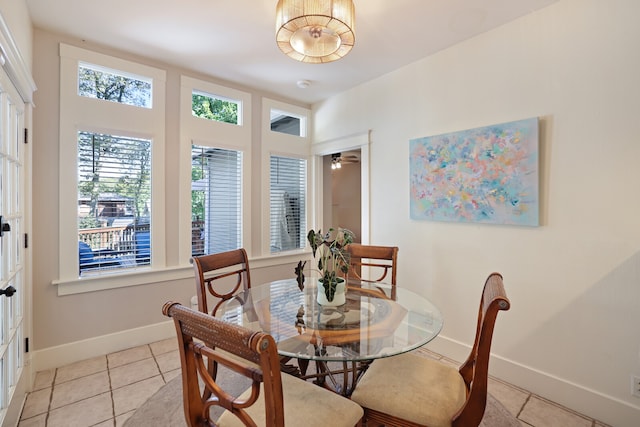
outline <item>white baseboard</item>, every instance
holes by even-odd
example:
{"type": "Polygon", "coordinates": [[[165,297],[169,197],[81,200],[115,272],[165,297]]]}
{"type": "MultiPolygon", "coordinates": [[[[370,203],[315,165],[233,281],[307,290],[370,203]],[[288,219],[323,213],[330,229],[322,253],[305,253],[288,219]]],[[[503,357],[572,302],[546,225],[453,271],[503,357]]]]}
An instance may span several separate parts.
{"type": "MultiPolygon", "coordinates": [[[[492,353],[490,365],[490,375],[575,411],[612,426],[621,427],[636,427],[640,418],[640,407],[602,393],[571,382],[567,380],[496,355],[492,353]]],[[[464,361],[469,354],[470,346],[440,335],[428,345],[428,349],[457,361],[464,361]]]]}
{"type": "Polygon", "coordinates": [[[82,360],[91,358],[158,341],[176,336],[175,327],[172,319],[164,322],[96,337],[35,351],[31,356],[32,369],[34,373],[41,371],[59,367],[82,360]]]}

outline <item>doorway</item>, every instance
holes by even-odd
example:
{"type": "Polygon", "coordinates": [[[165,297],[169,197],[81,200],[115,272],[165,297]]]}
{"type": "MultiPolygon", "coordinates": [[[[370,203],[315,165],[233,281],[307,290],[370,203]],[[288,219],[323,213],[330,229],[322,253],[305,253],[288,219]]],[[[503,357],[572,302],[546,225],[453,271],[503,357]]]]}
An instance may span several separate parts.
{"type": "Polygon", "coordinates": [[[350,230],[356,235],[355,242],[362,242],[362,228],[361,224],[362,208],[361,149],[353,149],[348,151],[336,152],[323,156],[323,191],[324,195],[323,212],[323,225],[322,230],[327,230],[331,227],[336,228],[345,228],[350,230]]]}
{"type": "Polygon", "coordinates": [[[0,67],[0,109],[3,113],[0,119],[0,425],[16,425],[20,410],[25,398],[29,377],[25,355],[27,348],[27,300],[28,296],[24,238],[26,227],[25,217],[26,185],[25,181],[26,167],[25,130],[25,104],[4,68],[0,67]]]}

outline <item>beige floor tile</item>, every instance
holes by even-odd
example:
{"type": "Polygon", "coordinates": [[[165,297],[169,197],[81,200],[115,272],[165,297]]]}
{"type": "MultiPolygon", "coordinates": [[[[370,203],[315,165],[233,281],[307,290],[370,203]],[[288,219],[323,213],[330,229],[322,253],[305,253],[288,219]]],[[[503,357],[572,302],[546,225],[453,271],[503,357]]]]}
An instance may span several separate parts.
{"type": "Polygon", "coordinates": [[[127,412],[118,416],[116,416],[115,421],[115,425],[116,427],[120,427],[124,426],[124,423],[135,413],[135,409],[131,411],[127,412]]]}
{"type": "Polygon", "coordinates": [[[37,416],[19,421],[18,426],[19,427],[46,427],[46,420],[47,414],[42,414],[37,416]]]}
{"type": "Polygon", "coordinates": [[[55,377],[55,369],[48,370],[37,372],[36,377],[34,383],[34,390],[37,390],[50,387],[53,385],[53,381],[55,377]]]}
{"type": "Polygon", "coordinates": [[[181,368],[180,353],[176,350],[170,352],[164,353],[155,357],[157,363],[161,372],[166,372],[181,368]]]}
{"type": "Polygon", "coordinates": [[[144,345],[142,346],[136,347],[119,352],[113,353],[107,355],[109,369],[110,369],[127,364],[152,357],[151,351],[149,345],[144,345]]]}
{"type": "Polygon", "coordinates": [[[164,340],[155,342],[150,344],[151,352],[156,356],[167,352],[174,351],[178,349],[178,345],[177,338],[171,338],[164,340]]]}
{"type": "MultiPolygon", "coordinates": [[[[142,346],[79,362],[61,368],[37,372],[34,391],[28,394],[18,427],[121,427],[145,401],[166,383],[181,375],[180,363],[176,339],[172,338],[142,346]],[[49,405],[52,409],[47,416],[49,405]]],[[[521,427],[609,427],[603,423],[597,422],[516,387],[496,379],[489,378],[489,392],[495,397],[513,414],[518,416],[521,427]]],[[[457,368],[459,363],[422,348],[417,351],[421,354],[441,361],[457,368]]]]}
{"type": "Polygon", "coordinates": [[[181,375],[181,370],[180,368],[178,369],[166,372],[163,372],[162,374],[164,378],[165,382],[167,382],[167,383],[173,379],[181,375]]]}
{"type": "Polygon", "coordinates": [[[114,390],[121,387],[149,378],[159,375],[160,373],[158,366],[153,358],[149,358],[118,367],[109,370],[109,374],[111,378],[111,386],[114,390]]]}
{"type": "Polygon", "coordinates": [[[498,400],[512,415],[517,416],[520,412],[530,395],[531,394],[527,392],[498,380],[489,377],[488,392],[498,400]]]}
{"type": "Polygon", "coordinates": [[[161,376],[157,376],[141,381],[113,390],[113,398],[115,414],[117,416],[121,415],[137,408],[141,405],[161,387],[165,384],[161,376]]]}
{"type": "Polygon", "coordinates": [[[47,427],[87,427],[95,425],[113,418],[113,413],[112,402],[110,393],[105,393],[53,410],[49,414],[49,418],[47,423],[47,427]]]}
{"type": "Polygon", "coordinates": [[[103,371],[107,370],[107,361],[106,356],[100,356],[94,358],[83,360],[57,369],[55,380],[56,384],[71,380],[103,371]]]}
{"type": "Polygon", "coordinates": [[[44,414],[48,411],[52,388],[47,388],[32,392],[27,395],[26,401],[22,412],[21,417],[25,419],[33,417],[37,415],[44,414]]]}
{"type": "Polygon", "coordinates": [[[110,391],[109,377],[107,371],[97,373],[59,384],[54,387],[51,402],[51,409],[57,408],[91,397],[110,391]]]}
{"type": "Polygon", "coordinates": [[[519,416],[520,419],[533,426],[540,427],[592,427],[592,420],[585,418],[548,401],[542,399],[536,396],[532,396],[526,404],[519,416]]]}

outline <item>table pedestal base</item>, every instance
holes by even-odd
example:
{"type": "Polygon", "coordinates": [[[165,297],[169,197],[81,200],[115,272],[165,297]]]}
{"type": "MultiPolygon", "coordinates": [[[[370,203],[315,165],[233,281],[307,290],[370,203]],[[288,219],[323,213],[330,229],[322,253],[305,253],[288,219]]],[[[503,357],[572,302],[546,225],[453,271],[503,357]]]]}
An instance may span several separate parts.
{"type": "Polygon", "coordinates": [[[356,386],[359,380],[370,365],[371,361],[347,362],[336,362],[314,361],[313,373],[307,373],[311,361],[303,359],[298,359],[299,373],[300,378],[306,380],[312,380],[317,384],[346,397],[350,397],[356,386]]]}

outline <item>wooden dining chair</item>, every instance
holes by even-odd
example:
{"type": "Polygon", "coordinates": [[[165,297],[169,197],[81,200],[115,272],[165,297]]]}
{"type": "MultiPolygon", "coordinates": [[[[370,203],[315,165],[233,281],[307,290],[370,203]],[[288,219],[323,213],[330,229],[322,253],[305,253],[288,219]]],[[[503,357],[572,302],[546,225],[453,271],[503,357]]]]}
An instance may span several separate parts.
{"type": "Polygon", "coordinates": [[[197,292],[198,308],[201,312],[215,315],[219,306],[242,290],[250,289],[251,285],[249,263],[246,251],[242,248],[234,250],[213,254],[193,257],[192,261],[194,268],[197,287],[197,292]],[[212,296],[219,299],[210,311],[207,300],[208,295],[212,296]]]}
{"type": "MultiPolygon", "coordinates": [[[[398,247],[390,246],[363,245],[358,243],[351,243],[346,246],[349,257],[349,269],[347,273],[348,278],[369,282],[384,282],[392,285],[390,298],[396,301],[396,276],[398,247]],[[364,275],[362,271],[363,267],[367,268],[369,274],[364,275]]],[[[356,383],[360,377],[368,368],[371,361],[367,360],[345,362],[341,362],[342,367],[337,369],[332,368],[328,363],[316,362],[316,373],[307,375],[308,361],[301,359],[298,362],[299,370],[304,377],[315,378],[321,381],[328,376],[339,375],[343,377],[343,382],[346,383],[349,375],[353,378],[351,382],[356,383]]]]}
{"type": "Polygon", "coordinates": [[[350,264],[348,277],[370,282],[385,282],[395,286],[396,282],[397,259],[398,247],[392,246],[386,246],[364,245],[357,243],[352,243],[347,246],[347,250],[350,255],[350,264]],[[362,268],[368,268],[369,274],[363,278],[362,268]]]}
{"type": "Polygon", "coordinates": [[[469,356],[459,369],[439,362],[410,353],[374,361],[362,377],[351,397],[353,401],[361,405],[365,411],[365,422],[378,422],[386,426],[407,427],[425,426],[434,427],[478,427],[485,412],[487,396],[488,369],[492,336],[497,315],[500,310],[509,310],[510,302],[505,293],[502,275],[493,272],[486,280],[479,308],[475,340],[469,356]]]}
{"type": "Polygon", "coordinates": [[[333,392],[290,375],[281,375],[279,357],[274,339],[267,333],[254,331],[228,323],[209,315],[183,306],[174,302],[166,302],[163,307],[163,314],[173,318],[178,339],[181,364],[184,414],[188,426],[258,426],[273,427],[292,426],[342,426],[346,427],[361,426],[362,408],[355,403],[333,392]],[[223,366],[228,369],[233,377],[224,384],[211,374],[206,360],[213,361],[216,368],[223,366]],[[237,397],[228,387],[243,380],[250,383],[248,389],[237,397]],[[225,408],[218,420],[213,420],[210,409],[216,407],[225,408]]]}

